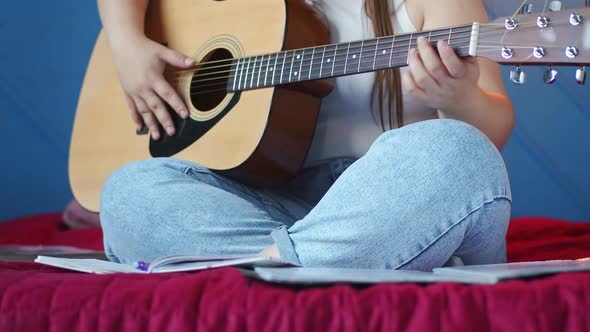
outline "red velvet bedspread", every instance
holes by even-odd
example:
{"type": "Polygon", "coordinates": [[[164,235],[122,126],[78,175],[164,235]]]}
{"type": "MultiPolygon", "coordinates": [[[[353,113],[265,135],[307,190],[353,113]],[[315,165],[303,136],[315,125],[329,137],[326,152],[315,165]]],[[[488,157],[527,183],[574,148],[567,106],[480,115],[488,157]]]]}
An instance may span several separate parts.
{"type": "MultiPolygon", "coordinates": [[[[443,283],[426,285],[408,284],[382,284],[362,287],[341,284],[328,287],[295,287],[270,284],[242,277],[237,270],[229,268],[192,273],[157,275],[88,275],[30,263],[0,263],[0,331],[114,331],[118,330],[163,331],[221,330],[242,331],[380,331],[590,331],[590,273],[569,273],[531,280],[513,280],[494,285],[470,285],[443,283]]],[[[515,219],[511,224],[508,236],[509,261],[590,257],[590,223],[570,223],[546,219],[515,219]]],[[[4,224],[0,226],[0,243],[38,244],[39,239],[56,244],[81,245],[80,239],[72,239],[71,233],[47,226],[44,233],[29,233],[29,238],[22,236],[19,241],[7,241],[7,229],[22,235],[28,231],[4,224]],[[56,237],[68,238],[70,242],[54,243],[56,237]]],[[[73,231],[90,249],[100,245],[100,232],[96,230],[73,231]]],[[[58,216],[45,216],[47,224],[57,223],[58,216]]],[[[30,226],[37,221],[29,220],[30,226]]]]}

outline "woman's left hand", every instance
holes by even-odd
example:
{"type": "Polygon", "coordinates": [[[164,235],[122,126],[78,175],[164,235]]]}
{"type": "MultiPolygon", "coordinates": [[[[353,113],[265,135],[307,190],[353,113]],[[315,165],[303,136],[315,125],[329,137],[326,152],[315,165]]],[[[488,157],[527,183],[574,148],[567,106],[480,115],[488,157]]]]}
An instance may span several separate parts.
{"type": "Polygon", "coordinates": [[[424,100],[429,106],[446,113],[454,113],[468,108],[470,97],[475,96],[481,93],[478,83],[480,73],[476,58],[472,57],[460,59],[446,41],[438,41],[436,51],[424,37],[419,37],[417,41],[417,49],[411,49],[409,56],[409,69],[402,76],[402,83],[410,94],[424,100]]]}

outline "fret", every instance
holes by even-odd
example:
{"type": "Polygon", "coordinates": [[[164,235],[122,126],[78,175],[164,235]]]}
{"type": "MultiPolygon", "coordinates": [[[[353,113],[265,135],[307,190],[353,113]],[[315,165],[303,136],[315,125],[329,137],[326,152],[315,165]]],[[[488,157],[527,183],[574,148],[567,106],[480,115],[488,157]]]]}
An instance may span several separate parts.
{"type": "Polygon", "coordinates": [[[332,69],[331,65],[333,65],[333,60],[336,49],[335,49],[334,45],[331,45],[326,47],[325,51],[324,64],[323,70],[321,72],[321,76],[324,77],[330,77],[331,75],[332,69]]]}
{"type": "Polygon", "coordinates": [[[377,54],[379,46],[380,38],[377,38],[377,41],[374,54],[373,57],[373,64],[372,68],[373,70],[375,69],[377,54]]]}
{"type": "Polygon", "coordinates": [[[250,67],[250,63],[251,59],[249,56],[247,59],[246,69],[244,75],[244,80],[242,86],[243,84],[243,89],[247,89],[248,75],[248,74],[250,67]]]}
{"type": "Polygon", "coordinates": [[[278,57],[279,53],[275,53],[275,59],[274,66],[272,70],[272,81],[271,83],[274,87],[276,68],[278,60],[278,57]]]}
{"type": "Polygon", "coordinates": [[[393,66],[392,65],[392,60],[394,52],[395,36],[393,36],[392,39],[390,54],[389,63],[389,67],[393,66]]]}
{"type": "Polygon", "coordinates": [[[451,41],[452,31],[454,29],[450,28],[449,30],[448,43],[450,45],[451,45],[451,41]]]}
{"type": "Polygon", "coordinates": [[[296,52],[294,51],[291,57],[291,61],[290,66],[288,77],[288,80],[290,83],[294,75],[293,68],[295,61],[295,56],[296,52]]]}
{"type": "Polygon", "coordinates": [[[389,38],[393,37],[381,37],[379,43],[379,44],[376,50],[375,60],[375,64],[374,69],[382,69],[389,68],[389,64],[391,56],[393,50],[389,46],[389,38]]]}
{"type": "Polygon", "coordinates": [[[246,83],[248,72],[248,66],[247,61],[248,63],[250,58],[244,58],[244,62],[242,64],[242,74],[240,80],[240,85],[241,85],[240,89],[242,90],[246,88],[246,83]]]}
{"type": "Polygon", "coordinates": [[[258,75],[257,82],[257,87],[260,87],[260,75],[261,75],[263,71],[264,55],[262,55],[261,58],[260,62],[258,75]]]}
{"type": "Polygon", "coordinates": [[[358,72],[358,67],[360,66],[360,62],[359,49],[362,49],[362,45],[363,41],[359,42],[350,43],[349,46],[353,51],[354,52],[349,52],[348,61],[346,69],[347,72],[358,72]]]}
{"type": "Polygon", "coordinates": [[[248,78],[247,78],[250,61],[250,58],[244,59],[248,61],[247,62],[245,65],[245,71],[243,76],[242,89],[246,89],[247,88],[246,85],[248,78]]]}
{"type": "Polygon", "coordinates": [[[300,68],[299,79],[301,81],[310,79],[310,73],[311,75],[310,67],[312,63],[312,57],[314,52],[314,48],[306,48],[305,50],[304,48],[302,60],[300,64],[300,68]],[[309,53],[310,49],[312,52],[311,56],[309,53]]]}
{"type": "Polygon", "coordinates": [[[299,80],[300,72],[299,68],[300,68],[301,61],[301,57],[302,53],[297,54],[297,51],[293,51],[293,54],[291,58],[291,63],[289,75],[289,82],[293,81],[294,80],[299,80]]]}
{"type": "Polygon", "coordinates": [[[358,55],[359,61],[357,71],[358,72],[360,72],[360,69],[362,61],[362,54],[364,46],[364,39],[361,43],[361,46],[359,56],[358,55]]]}
{"type": "Polygon", "coordinates": [[[236,79],[239,74],[239,70],[240,58],[238,58],[236,63],[235,61],[235,69],[232,68],[233,76],[229,76],[233,78],[232,90],[235,91],[236,91],[236,79]]]}
{"type": "Polygon", "coordinates": [[[287,57],[287,53],[289,52],[280,52],[284,54],[284,56],[282,60],[281,72],[280,73],[279,82],[281,85],[283,81],[283,77],[285,62],[287,57]]]}
{"type": "Polygon", "coordinates": [[[244,77],[243,85],[243,89],[247,89],[248,75],[250,67],[250,62],[251,58],[249,56],[247,59],[246,69],[244,77]]]}
{"type": "Polygon", "coordinates": [[[250,88],[253,88],[254,83],[254,79],[256,75],[256,67],[257,57],[258,56],[254,57],[254,61],[252,65],[252,73],[250,83],[250,88]]]}
{"type": "Polygon", "coordinates": [[[336,56],[338,49],[338,45],[336,45],[336,47],[334,51],[334,55],[332,61],[331,77],[332,76],[334,76],[334,70],[336,62],[336,56]]]}
{"type": "Polygon", "coordinates": [[[346,64],[346,59],[349,53],[349,51],[348,47],[345,47],[344,44],[340,44],[335,54],[334,59],[335,57],[334,64],[334,68],[332,76],[336,75],[336,76],[345,74],[346,64]]]}
{"type": "Polygon", "coordinates": [[[363,46],[363,50],[360,56],[361,59],[359,63],[359,72],[363,71],[364,72],[368,71],[373,69],[373,60],[375,51],[377,47],[376,40],[377,39],[368,40],[363,46]]]}
{"type": "Polygon", "coordinates": [[[408,45],[406,64],[409,64],[409,54],[411,49],[411,45],[412,41],[413,33],[412,34],[411,32],[409,41],[408,45]]]}
{"type": "Polygon", "coordinates": [[[238,81],[237,90],[240,90],[241,88],[241,80],[243,72],[243,58],[239,58],[238,61],[238,81]]]}
{"type": "Polygon", "coordinates": [[[348,44],[345,60],[344,69],[343,73],[346,74],[348,60],[350,49],[351,43],[348,43],[348,44]]]}
{"type": "Polygon", "coordinates": [[[312,53],[312,55],[309,68],[309,77],[308,77],[311,81],[312,75],[313,61],[315,53],[315,49],[316,49],[314,46],[312,53]]]}
{"type": "Polygon", "coordinates": [[[305,50],[307,49],[303,49],[302,51],[301,58],[300,62],[299,67],[297,78],[300,82],[303,75],[303,71],[302,73],[303,68],[303,64],[305,59],[305,50]]]}
{"type": "Polygon", "coordinates": [[[270,61],[272,57],[272,54],[271,54],[268,56],[267,63],[265,70],[264,85],[265,86],[267,86],[267,82],[268,74],[270,70],[270,61]]]}
{"type": "Polygon", "coordinates": [[[324,61],[326,51],[326,47],[328,46],[324,46],[322,53],[322,57],[318,77],[321,78],[322,76],[324,61]]]}

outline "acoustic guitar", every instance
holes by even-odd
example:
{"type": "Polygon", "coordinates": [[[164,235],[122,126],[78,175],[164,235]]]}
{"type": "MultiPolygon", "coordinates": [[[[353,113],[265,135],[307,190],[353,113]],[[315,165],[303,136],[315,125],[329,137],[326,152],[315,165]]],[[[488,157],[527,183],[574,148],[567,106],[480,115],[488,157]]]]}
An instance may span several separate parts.
{"type": "MultiPolygon", "coordinates": [[[[184,121],[171,111],[177,130],[176,136],[165,136],[158,141],[135,131],[104,33],[98,36],[81,91],[71,142],[69,165],[70,184],[77,200],[87,209],[98,212],[100,191],[107,178],[117,169],[130,162],[153,157],[175,157],[193,161],[242,182],[264,186],[284,183],[294,176],[302,165],[312,138],[322,98],[333,88],[324,79],[408,65],[407,56],[419,36],[425,36],[433,43],[442,39],[447,40],[460,56],[483,56],[502,64],[519,65],[511,74],[511,80],[521,84],[524,78],[520,65],[577,65],[577,80],[582,84],[590,54],[590,9],[584,8],[500,18],[487,24],[476,23],[428,31],[335,44],[327,44],[329,35],[324,19],[302,0],[151,0],[146,15],[146,33],[149,38],[196,59],[196,65],[189,70],[167,69],[166,75],[190,109],[190,117],[184,121]]],[[[545,79],[548,84],[555,80],[556,69],[549,67],[545,79]]]]}

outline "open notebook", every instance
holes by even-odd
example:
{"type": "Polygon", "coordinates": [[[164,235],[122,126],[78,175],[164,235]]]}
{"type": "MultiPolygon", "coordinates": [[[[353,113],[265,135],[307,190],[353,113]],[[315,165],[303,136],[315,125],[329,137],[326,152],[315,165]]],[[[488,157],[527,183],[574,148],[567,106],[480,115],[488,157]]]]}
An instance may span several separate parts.
{"type": "Polygon", "coordinates": [[[215,256],[206,256],[174,255],[157,259],[150,263],[142,262],[137,262],[132,265],[125,264],[95,259],[76,259],[42,256],[38,256],[35,262],[39,263],[82,272],[101,274],[114,273],[159,273],[172,272],[195,271],[228,266],[242,267],[269,266],[297,266],[286,261],[269,256],[253,255],[215,256]]]}
{"type": "Polygon", "coordinates": [[[395,270],[331,268],[311,268],[299,267],[283,260],[267,256],[256,255],[238,256],[200,256],[178,255],[157,259],[149,264],[140,262],[133,265],[129,265],[93,259],[75,259],[40,256],[34,261],[40,263],[77,271],[100,274],[121,272],[126,273],[156,273],[194,271],[229,266],[240,267],[246,275],[271,282],[303,284],[319,284],[345,282],[350,283],[413,282],[421,283],[440,282],[453,282],[491,284],[508,279],[521,278],[565,272],[590,271],[590,259],[568,260],[559,260],[532,262],[483,265],[460,266],[437,268],[430,272],[395,270]]]}

